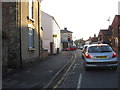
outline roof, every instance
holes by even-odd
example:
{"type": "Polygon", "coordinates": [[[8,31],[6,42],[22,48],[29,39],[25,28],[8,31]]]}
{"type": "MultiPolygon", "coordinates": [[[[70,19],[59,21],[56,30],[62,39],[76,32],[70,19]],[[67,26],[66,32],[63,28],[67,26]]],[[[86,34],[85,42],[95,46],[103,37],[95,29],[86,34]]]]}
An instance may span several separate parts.
{"type": "Polygon", "coordinates": [[[99,33],[99,36],[101,32],[103,35],[110,35],[109,30],[107,29],[101,29],[99,33]]]}
{"type": "Polygon", "coordinates": [[[60,30],[60,27],[58,23],[57,22],[54,17],[43,11],[40,11],[43,13],[52,18],[55,22],[59,28],[60,30]]]}
{"type": "Polygon", "coordinates": [[[74,33],[68,30],[61,30],[62,33],[74,33]]]}
{"type": "Polygon", "coordinates": [[[89,47],[92,46],[100,45],[105,46],[110,46],[107,44],[93,44],[89,45],[89,47]]]}
{"type": "Polygon", "coordinates": [[[113,21],[111,25],[111,28],[113,28],[120,25],[120,15],[115,15],[113,21]]]}

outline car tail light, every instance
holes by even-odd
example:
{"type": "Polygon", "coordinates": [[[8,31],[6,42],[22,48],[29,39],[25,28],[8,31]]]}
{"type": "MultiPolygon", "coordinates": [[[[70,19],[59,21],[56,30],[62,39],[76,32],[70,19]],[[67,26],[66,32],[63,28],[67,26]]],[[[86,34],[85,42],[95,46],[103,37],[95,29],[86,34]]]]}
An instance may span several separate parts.
{"type": "Polygon", "coordinates": [[[116,53],[113,53],[112,58],[114,58],[118,55],[116,53]]]}
{"type": "Polygon", "coordinates": [[[101,45],[96,45],[99,46],[103,46],[101,45]]]}
{"type": "Polygon", "coordinates": [[[92,59],[91,58],[90,55],[87,53],[85,53],[85,57],[88,58],[92,59]]]}

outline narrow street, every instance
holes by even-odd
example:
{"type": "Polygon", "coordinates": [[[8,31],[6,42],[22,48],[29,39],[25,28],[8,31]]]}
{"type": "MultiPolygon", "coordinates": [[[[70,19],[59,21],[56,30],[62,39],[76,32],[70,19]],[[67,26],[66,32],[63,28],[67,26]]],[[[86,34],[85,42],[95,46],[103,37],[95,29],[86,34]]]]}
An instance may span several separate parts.
{"type": "Polygon", "coordinates": [[[75,51],[77,52],[73,52],[77,55],[76,60],[74,64],[68,74],[68,75],[63,82],[64,83],[62,83],[57,87],[60,88],[118,88],[118,72],[108,68],[106,69],[92,69],[89,71],[85,71],[84,65],[84,61],[81,56],[81,51],[79,50],[75,51]]]}
{"type": "Polygon", "coordinates": [[[1,63],[1,85],[0,89],[5,90],[12,89],[16,89],[16,90],[25,88],[33,90],[37,88],[38,90],[43,89],[50,89],[72,88],[77,90],[88,89],[109,89],[120,90],[120,44],[120,0],[96,0],[91,1],[89,0],[75,0],[73,3],[73,0],[11,0],[1,0],[0,3],[1,25],[0,41],[1,47],[0,51],[1,63]],[[96,68],[90,68],[94,66],[96,68]]]}
{"type": "Polygon", "coordinates": [[[3,79],[3,88],[40,88],[75,88],[79,90],[81,88],[118,88],[118,72],[110,69],[92,69],[89,71],[85,71],[84,65],[84,61],[81,56],[81,51],[79,50],[75,51],[71,51],[69,54],[69,51],[64,51],[61,53],[57,55],[53,56],[49,56],[49,57],[47,60],[43,61],[36,65],[30,68],[27,68],[23,70],[20,70],[17,74],[17,72],[12,75],[8,76],[7,78],[3,79]],[[72,63],[66,67],[65,68],[63,71],[61,71],[59,70],[69,62],[71,62],[72,60],[72,63]],[[54,82],[56,78],[59,78],[54,84],[55,85],[51,85],[51,87],[47,87],[48,84],[54,82]],[[60,75],[61,73],[62,72],[62,75],[60,75]],[[54,79],[54,80],[51,79],[55,78],[54,79]],[[73,57],[74,54],[74,59],[73,57]],[[59,73],[57,74],[55,73],[59,73]],[[56,77],[54,76],[56,75],[56,77]]]}

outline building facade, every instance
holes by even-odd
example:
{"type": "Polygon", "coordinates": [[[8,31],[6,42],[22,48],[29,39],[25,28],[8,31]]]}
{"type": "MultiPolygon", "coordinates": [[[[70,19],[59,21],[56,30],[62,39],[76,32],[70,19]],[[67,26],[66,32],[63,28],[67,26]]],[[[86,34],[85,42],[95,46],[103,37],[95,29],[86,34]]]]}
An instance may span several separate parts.
{"type": "Polygon", "coordinates": [[[64,28],[64,30],[61,30],[61,46],[63,50],[70,46],[73,46],[73,42],[72,33],[74,33],[68,30],[66,29],[68,28],[64,28]],[[68,38],[70,38],[70,41],[68,41],[68,38]],[[69,44],[70,44],[70,45],[69,46],[69,44]]]}
{"type": "Polygon", "coordinates": [[[110,41],[111,36],[110,31],[109,29],[101,29],[98,35],[98,38],[99,42],[109,44],[110,46],[111,43],[111,39],[110,41]]]}
{"type": "Polygon", "coordinates": [[[41,51],[40,53],[41,48],[40,44],[41,38],[40,39],[41,27],[40,29],[41,25],[40,14],[41,14],[40,9],[40,2],[37,0],[29,0],[26,2],[3,2],[2,5],[2,61],[3,69],[6,70],[9,68],[15,68],[22,67],[28,65],[28,63],[38,60],[38,59],[40,56],[41,51]]]}
{"type": "Polygon", "coordinates": [[[41,13],[42,17],[41,15],[42,19],[42,23],[43,33],[43,48],[48,50],[48,53],[51,54],[56,54],[60,52],[61,52],[61,43],[60,32],[60,28],[58,24],[54,18],[54,17],[42,11],[41,13]]]}
{"type": "Polygon", "coordinates": [[[120,48],[120,43],[119,45],[120,39],[120,29],[119,31],[120,23],[120,15],[115,15],[115,16],[111,25],[110,31],[111,33],[111,43],[112,47],[115,51],[119,51],[118,48],[119,46],[120,48]]]}

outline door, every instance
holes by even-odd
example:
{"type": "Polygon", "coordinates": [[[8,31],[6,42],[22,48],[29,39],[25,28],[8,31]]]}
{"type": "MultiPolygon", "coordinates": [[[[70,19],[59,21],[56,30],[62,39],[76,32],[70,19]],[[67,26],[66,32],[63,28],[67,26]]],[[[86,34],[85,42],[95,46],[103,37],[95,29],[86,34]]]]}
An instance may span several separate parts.
{"type": "Polygon", "coordinates": [[[50,42],[50,54],[53,54],[53,42],[50,42]]]}

